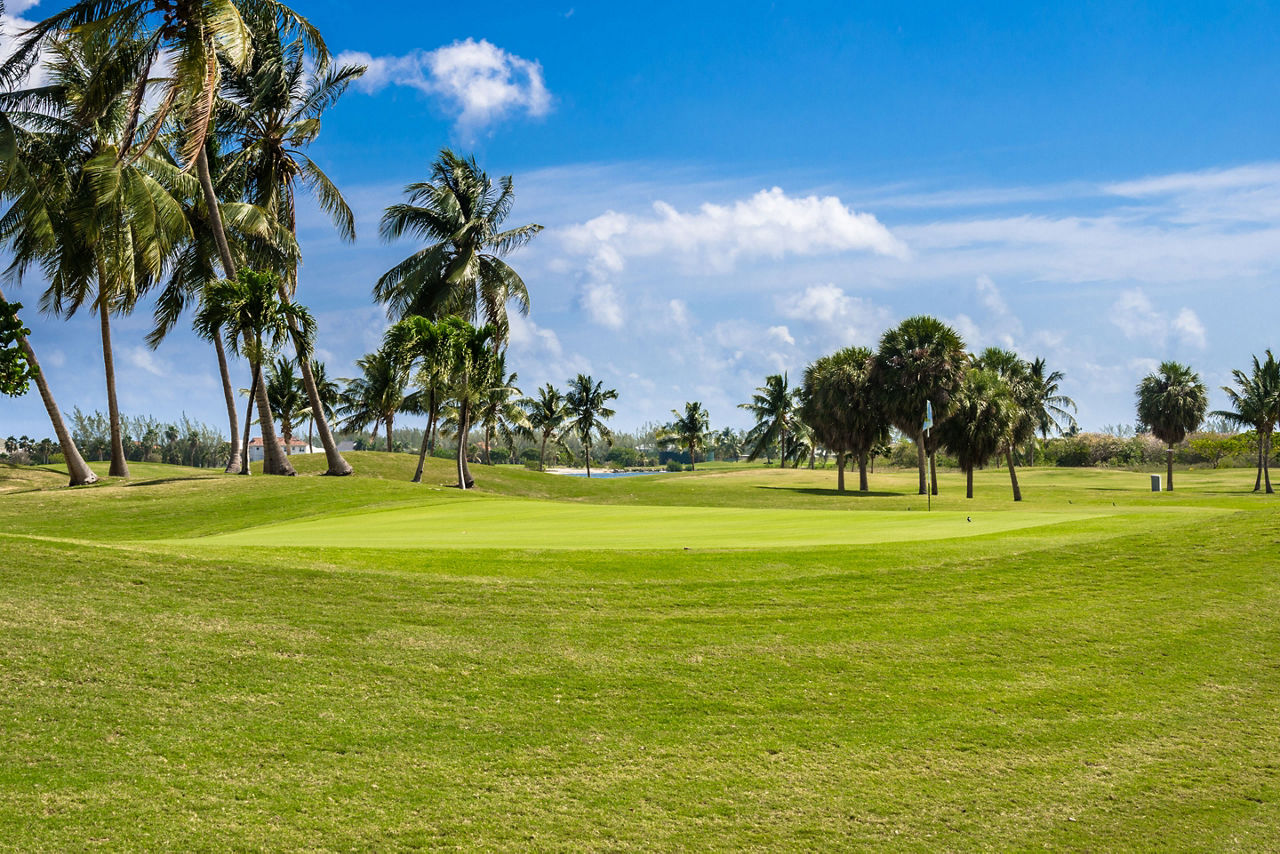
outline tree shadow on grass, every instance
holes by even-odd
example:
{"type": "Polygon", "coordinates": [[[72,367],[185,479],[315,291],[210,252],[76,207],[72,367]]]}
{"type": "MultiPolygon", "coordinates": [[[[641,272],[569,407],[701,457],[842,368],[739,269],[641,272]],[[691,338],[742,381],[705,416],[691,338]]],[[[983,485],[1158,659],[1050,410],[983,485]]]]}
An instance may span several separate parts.
{"type": "Polygon", "coordinates": [[[874,491],[862,492],[855,489],[849,489],[842,493],[836,488],[797,487],[758,485],[754,488],[769,490],[784,491],[793,493],[815,495],[854,498],[892,497],[910,497],[907,493],[885,492],[874,491]]]}
{"type": "Polygon", "coordinates": [[[129,488],[153,486],[169,483],[192,481],[202,481],[209,480],[209,477],[197,476],[187,476],[189,477],[167,478],[161,478],[142,481],[131,481],[121,484],[129,488]]]}

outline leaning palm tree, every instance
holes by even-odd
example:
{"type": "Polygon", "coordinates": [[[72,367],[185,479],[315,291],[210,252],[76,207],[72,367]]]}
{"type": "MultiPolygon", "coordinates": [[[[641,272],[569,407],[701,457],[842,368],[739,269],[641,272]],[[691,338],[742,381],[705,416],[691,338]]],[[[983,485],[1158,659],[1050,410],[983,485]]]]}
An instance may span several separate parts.
{"type": "Polygon", "coordinates": [[[888,440],[889,426],[882,399],[873,383],[871,374],[872,352],[866,348],[850,347],[819,359],[806,368],[802,385],[800,419],[810,425],[817,442],[827,449],[836,453],[838,474],[837,483],[839,493],[845,491],[845,469],[849,455],[857,460],[859,468],[859,491],[869,492],[868,473],[869,457],[876,446],[888,440]]]}
{"type": "Polygon", "coordinates": [[[300,425],[302,421],[311,417],[305,390],[294,372],[296,366],[294,360],[284,357],[277,357],[267,372],[266,383],[267,395],[273,412],[280,421],[282,438],[287,456],[291,454],[294,428],[300,425]]]}
{"type": "Polygon", "coordinates": [[[607,443],[612,443],[612,432],[604,422],[616,413],[606,405],[617,398],[619,393],[613,389],[605,389],[602,381],[597,381],[588,375],[578,374],[570,383],[565,400],[569,416],[566,422],[567,432],[574,434],[583,445],[588,479],[591,475],[591,451],[594,441],[598,439],[607,443]]]}
{"type": "Polygon", "coordinates": [[[932,431],[926,438],[923,427],[927,406],[931,404],[935,425],[947,417],[952,397],[962,382],[966,365],[965,343],[955,330],[933,317],[914,315],[882,335],[874,365],[875,381],[884,394],[891,421],[900,430],[916,442],[919,476],[919,494],[937,493],[936,470],[937,431],[932,431]],[[927,485],[926,456],[934,462],[932,483],[927,485]]]}
{"type": "Polygon", "coordinates": [[[1200,377],[1190,367],[1174,361],[1165,361],[1156,371],[1144,377],[1136,389],[1138,422],[1167,444],[1167,491],[1173,491],[1173,446],[1179,443],[1202,423],[1207,407],[1207,391],[1200,377]]]}
{"type": "MultiPolygon", "coordinates": [[[[1047,372],[1047,362],[1042,358],[1036,358],[1030,363],[1031,401],[1031,414],[1036,423],[1036,429],[1042,440],[1047,440],[1051,432],[1059,435],[1078,426],[1074,415],[1078,410],[1074,399],[1060,393],[1061,382],[1066,378],[1062,371],[1047,372]]],[[[1035,466],[1036,443],[1034,434],[1027,442],[1027,465],[1035,466]]]]}
{"type": "Polygon", "coordinates": [[[793,449],[789,442],[794,428],[795,412],[798,404],[797,390],[789,387],[787,373],[766,376],[764,385],[757,388],[750,403],[740,404],[739,408],[749,411],[756,420],[755,426],[749,431],[746,442],[751,446],[748,459],[754,460],[763,454],[767,456],[769,450],[775,443],[778,447],[780,460],[779,467],[784,467],[793,449]]]}
{"type": "MultiPolygon", "coordinates": [[[[24,330],[16,334],[17,341],[34,376],[35,381],[50,420],[61,447],[61,452],[67,465],[71,486],[87,485],[96,482],[98,478],[87,466],[66,425],[33,349],[24,330]]],[[[4,303],[4,294],[0,289],[0,304],[4,303]]]]}
{"type": "Polygon", "coordinates": [[[944,447],[956,456],[959,465],[966,475],[966,498],[973,499],[973,473],[975,468],[986,464],[991,458],[1009,447],[1016,423],[1021,416],[1019,406],[1008,384],[994,370],[971,368],[966,373],[960,385],[952,396],[952,414],[937,427],[939,438],[944,447]]]}
{"type": "MultiPolygon", "coordinates": [[[[355,240],[354,216],[338,188],[305,151],[320,132],[323,114],[366,69],[358,65],[330,66],[327,56],[309,57],[302,37],[287,41],[286,34],[272,24],[270,9],[255,6],[245,15],[252,31],[252,55],[243,67],[224,61],[220,136],[235,148],[225,167],[243,183],[248,200],[264,210],[296,240],[297,194],[299,187],[309,192],[346,241],[355,240]]],[[[341,455],[329,429],[318,389],[308,361],[300,361],[301,378],[314,416],[312,420],[326,453],[329,475],[350,475],[351,466],[341,455]]],[[[297,290],[298,256],[282,258],[281,300],[291,299],[297,290]]]]}
{"type": "Polygon", "coordinates": [[[698,452],[705,450],[709,436],[709,414],[699,401],[685,403],[684,413],[677,410],[671,410],[675,420],[659,431],[657,438],[660,444],[682,446],[690,453],[690,470],[696,470],[696,459],[698,452]]]}
{"type": "Polygon", "coordinates": [[[447,317],[436,323],[421,316],[410,316],[393,325],[386,334],[384,349],[397,354],[396,358],[409,370],[416,369],[416,390],[406,396],[400,410],[414,414],[426,415],[428,420],[423,436],[416,470],[412,482],[421,483],[427,455],[434,451],[434,439],[446,391],[445,378],[454,337],[465,334],[467,325],[458,317],[447,317]]]}
{"type": "Polygon", "coordinates": [[[1232,409],[1214,411],[1213,415],[1225,418],[1236,426],[1252,428],[1256,432],[1258,448],[1257,475],[1253,492],[1261,490],[1265,479],[1265,493],[1274,494],[1269,474],[1271,439],[1277,423],[1280,419],[1280,363],[1268,348],[1262,361],[1255,354],[1252,358],[1252,370],[1249,374],[1237,369],[1231,371],[1235,387],[1221,387],[1232,404],[1232,409]]]}
{"type": "Polygon", "coordinates": [[[524,403],[530,428],[540,438],[539,471],[545,471],[545,454],[548,441],[554,437],[558,437],[569,415],[564,396],[552,384],[548,383],[538,389],[536,397],[527,399],[524,403]]]}
{"type": "Polygon", "coordinates": [[[372,425],[375,440],[379,426],[386,426],[386,452],[394,452],[393,433],[395,416],[404,404],[410,368],[396,351],[385,346],[380,349],[357,360],[357,365],[363,373],[360,377],[348,380],[336,413],[344,419],[342,429],[352,431],[362,430],[372,425]]]}
{"type": "Polygon", "coordinates": [[[507,304],[514,300],[522,314],[529,312],[529,294],[521,277],[502,258],[527,244],[543,227],[535,223],[503,230],[502,226],[515,200],[511,177],[501,178],[496,186],[471,158],[464,158],[445,148],[433,165],[430,180],[406,186],[407,201],[389,206],[382,219],[381,235],[387,241],[411,234],[429,244],[383,274],[374,287],[374,298],[387,306],[388,315],[396,319],[415,314],[435,319],[453,313],[471,322],[483,320],[495,328],[494,347],[499,350],[508,338],[507,304]]]}
{"type": "Polygon", "coordinates": [[[1012,351],[997,347],[987,347],[975,361],[975,366],[995,372],[1007,386],[1014,405],[1014,418],[1008,434],[1008,441],[1001,449],[1009,472],[1014,502],[1022,501],[1022,494],[1018,480],[1014,450],[1029,441],[1033,442],[1038,424],[1036,406],[1044,401],[1041,391],[1033,377],[1031,366],[1012,351]]]}
{"type": "MultiPolygon", "coordinates": [[[[341,388],[337,382],[328,378],[325,364],[313,358],[309,360],[309,366],[319,400],[321,409],[327,421],[332,421],[335,417],[335,408],[340,401],[341,388]]],[[[308,424],[308,447],[313,446],[314,415],[308,424]]]]}
{"type": "Polygon", "coordinates": [[[248,359],[252,374],[242,447],[244,462],[242,474],[249,474],[248,447],[252,407],[257,401],[264,449],[264,474],[296,475],[276,438],[271,410],[262,378],[262,365],[289,339],[291,326],[295,325],[303,331],[300,358],[309,358],[315,321],[304,307],[279,300],[277,289],[278,277],[271,273],[255,271],[245,268],[234,279],[214,281],[207,288],[195,317],[195,330],[206,339],[222,334],[229,349],[248,359]]]}

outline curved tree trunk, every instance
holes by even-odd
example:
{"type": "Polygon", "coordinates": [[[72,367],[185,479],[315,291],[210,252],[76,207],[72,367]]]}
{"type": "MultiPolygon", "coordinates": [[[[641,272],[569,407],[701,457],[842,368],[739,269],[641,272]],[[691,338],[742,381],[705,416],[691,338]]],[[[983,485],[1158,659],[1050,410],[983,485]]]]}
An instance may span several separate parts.
{"type": "MultiPolygon", "coordinates": [[[[259,373],[256,365],[251,364],[252,378],[248,398],[246,404],[246,414],[243,435],[243,463],[240,474],[246,476],[251,475],[251,461],[249,448],[252,420],[252,411],[255,401],[259,373]]],[[[265,450],[264,452],[264,468],[265,466],[265,450]]]]}
{"type": "Polygon", "coordinates": [[[840,494],[846,492],[845,483],[846,454],[842,451],[837,453],[837,466],[838,470],[837,483],[837,489],[840,494]]]}
{"type": "Polygon", "coordinates": [[[295,476],[296,472],[284,454],[275,430],[273,414],[266,394],[265,380],[261,375],[261,367],[258,372],[256,398],[264,450],[264,473],[274,475],[295,476]]]}
{"type": "MultiPolygon", "coordinates": [[[[352,466],[341,456],[328,424],[310,363],[311,359],[309,349],[302,339],[294,319],[291,316],[288,320],[293,337],[301,375],[312,413],[312,422],[324,448],[327,462],[326,476],[347,476],[353,473],[352,466]]],[[[290,300],[282,281],[279,287],[279,296],[284,303],[288,304],[290,300]]]]}
{"type": "Polygon", "coordinates": [[[861,492],[865,493],[869,492],[868,469],[868,461],[869,453],[864,450],[858,454],[859,472],[859,488],[861,492]]]}
{"type": "Polygon", "coordinates": [[[111,456],[109,476],[129,478],[129,469],[124,450],[121,423],[117,400],[114,366],[110,329],[108,300],[100,295],[99,310],[103,354],[106,379],[106,387],[111,439],[111,456]]]}
{"type": "Polygon", "coordinates": [[[973,467],[969,467],[965,469],[966,475],[966,499],[973,499],[973,467]]]}
{"type": "Polygon", "coordinates": [[[231,440],[230,444],[231,450],[225,472],[231,474],[239,473],[247,460],[242,459],[239,435],[238,414],[236,410],[234,391],[231,383],[228,364],[225,350],[220,333],[214,336],[214,344],[218,360],[220,374],[223,386],[224,396],[228,415],[231,440]]]}
{"type": "Polygon", "coordinates": [[[1173,491],[1173,458],[1174,452],[1172,444],[1170,443],[1166,453],[1167,459],[1167,482],[1166,491],[1173,491]]]}
{"type": "MultiPolygon", "coordinates": [[[[55,433],[58,438],[69,475],[69,486],[77,486],[95,483],[99,478],[89,469],[65,424],[44,374],[40,367],[34,351],[24,334],[17,339],[35,375],[34,379],[55,433]]],[[[0,290],[0,300],[4,300],[4,294],[0,290]]]]}
{"type": "Polygon", "coordinates": [[[925,496],[928,492],[927,469],[927,458],[923,431],[919,431],[916,436],[915,442],[917,449],[918,464],[919,486],[918,494],[925,496]]]}
{"type": "Polygon", "coordinates": [[[1019,502],[1023,499],[1017,476],[1015,463],[1011,446],[1006,449],[1006,460],[1009,470],[1010,475],[1014,501],[1019,502]]]}
{"type": "Polygon", "coordinates": [[[430,435],[430,425],[424,431],[416,470],[411,482],[414,483],[421,483],[424,470],[426,456],[428,452],[428,446],[430,435]]]}

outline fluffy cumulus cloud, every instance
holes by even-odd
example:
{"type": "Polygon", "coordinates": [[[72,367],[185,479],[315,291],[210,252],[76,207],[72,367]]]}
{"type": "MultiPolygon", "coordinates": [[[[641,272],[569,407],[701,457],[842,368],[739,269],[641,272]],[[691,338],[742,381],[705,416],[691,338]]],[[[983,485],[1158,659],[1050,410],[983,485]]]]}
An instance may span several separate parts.
{"type": "Polygon", "coordinates": [[[784,316],[815,330],[815,344],[827,348],[841,347],[853,344],[872,345],[881,331],[889,325],[892,316],[887,308],[877,305],[868,299],[851,295],[834,283],[811,285],[801,291],[780,295],[775,301],[775,309],[784,316]]]}
{"type": "Polygon", "coordinates": [[[455,118],[460,129],[473,130],[487,126],[513,113],[536,117],[546,115],[551,109],[551,100],[540,63],[511,54],[487,41],[468,38],[431,51],[415,51],[402,56],[373,56],[365,52],[347,51],[338,56],[340,62],[366,65],[367,71],[356,86],[364,91],[373,93],[392,85],[409,87],[440,99],[455,118]]]}
{"type": "Polygon", "coordinates": [[[1140,341],[1153,346],[1163,346],[1171,336],[1178,342],[1203,350],[1207,344],[1206,330],[1196,312],[1184,306],[1174,316],[1157,308],[1141,288],[1124,291],[1112,305],[1110,315],[1111,322],[1122,332],[1127,339],[1140,341]]]}

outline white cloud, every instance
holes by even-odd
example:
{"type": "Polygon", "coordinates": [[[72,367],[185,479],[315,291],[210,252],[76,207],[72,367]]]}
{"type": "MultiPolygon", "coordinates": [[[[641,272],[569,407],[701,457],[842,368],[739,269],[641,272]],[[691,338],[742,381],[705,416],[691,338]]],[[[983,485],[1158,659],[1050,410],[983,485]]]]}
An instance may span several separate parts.
{"type": "Polygon", "coordinates": [[[363,91],[374,93],[390,85],[406,86],[443,99],[462,130],[473,130],[487,126],[516,111],[535,117],[546,115],[551,110],[551,96],[545,84],[541,64],[509,53],[487,41],[468,38],[431,51],[415,51],[402,56],[373,56],[367,52],[347,51],[338,56],[339,63],[365,64],[367,72],[355,85],[363,91]]]}
{"type": "Polygon", "coordinates": [[[1183,307],[1173,321],[1172,326],[1176,335],[1184,342],[1200,349],[1204,349],[1207,345],[1207,337],[1205,327],[1196,313],[1189,308],[1183,307]]]}
{"type": "Polygon", "coordinates": [[[624,323],[624,313],[621,296],[617,288],[609,283],[588,284],[582,295],[581,304],[593,322],[614,330],[621,329],[624,323]]]}
{"type": "Polygon", "coordinates": [[[509,329],[509,341],[511,348],[515,351],[558,358],[563,355],[563,348],[557,334],[552,330],[540,327],[535,322],[518,312],[508,313],[509,329]]]}
{"type": "Polygon", "coordinates": [[[803,322],[819,330],[819,345],[825,348],[837,348],[857,343],[870,345],[890,322],[891,314],[887,309],[864,298],[851,296],[835,284],[828,283],[809,286],[800,292],[783,295],[775,299],[775,309],[785,317],[803,322]]]}
{"type": "Polygon", "coordinates": [[[705,203],[693,211],[683,212],[663,201],[654,202],[652,215],[640,216],[609,211],[586,222],[566,228],[560,234],[565,248],[572,254],[589,257],[593,270],[617,272],[624,268],[627,259],[658,256],[677,261],[690,268],[723,273],[732,270],[740,260],[767,259],[861,251],[905,259],[908,255],[907,247],[871,214],[854,211],[834,196],[789,196],[778,186],[726,205],[705,203]]]}
{"type": "Polygon", "coordinates": [[[785,324],[770,327],[766,330],[766,334],[769,339],[788,346],[793,346],[797,343],[785,324]]]}
{"type": "Polygon", "coordinates": [[[673,299],[668,302],[666,314],[668,321],[673,325],[682,328],[688,328],[692,323],[687,304],[683,300],[677,299],[673,299]]]}
{"type": "Polygon", "coordinates": [[[168,366],[159,360],[152,351],[142,347],[132,347],[125,351],[125,360],[130,365],[154,376],[166,378],[169,374],[168,366]]]}
{"type": "Polygon", "coordinates": [[[1206,330],[1198,316],[1192,309],[1183,306],[1172,319],[1167,313],[1156,308],[1141,288],[1124,291],[1111,307],[1110,320],[1129,340],[1140,340],[1156,346],[1162,346],[1172,334],[1180,342],[1203,350],[1207,344],[1206,330]]]}

